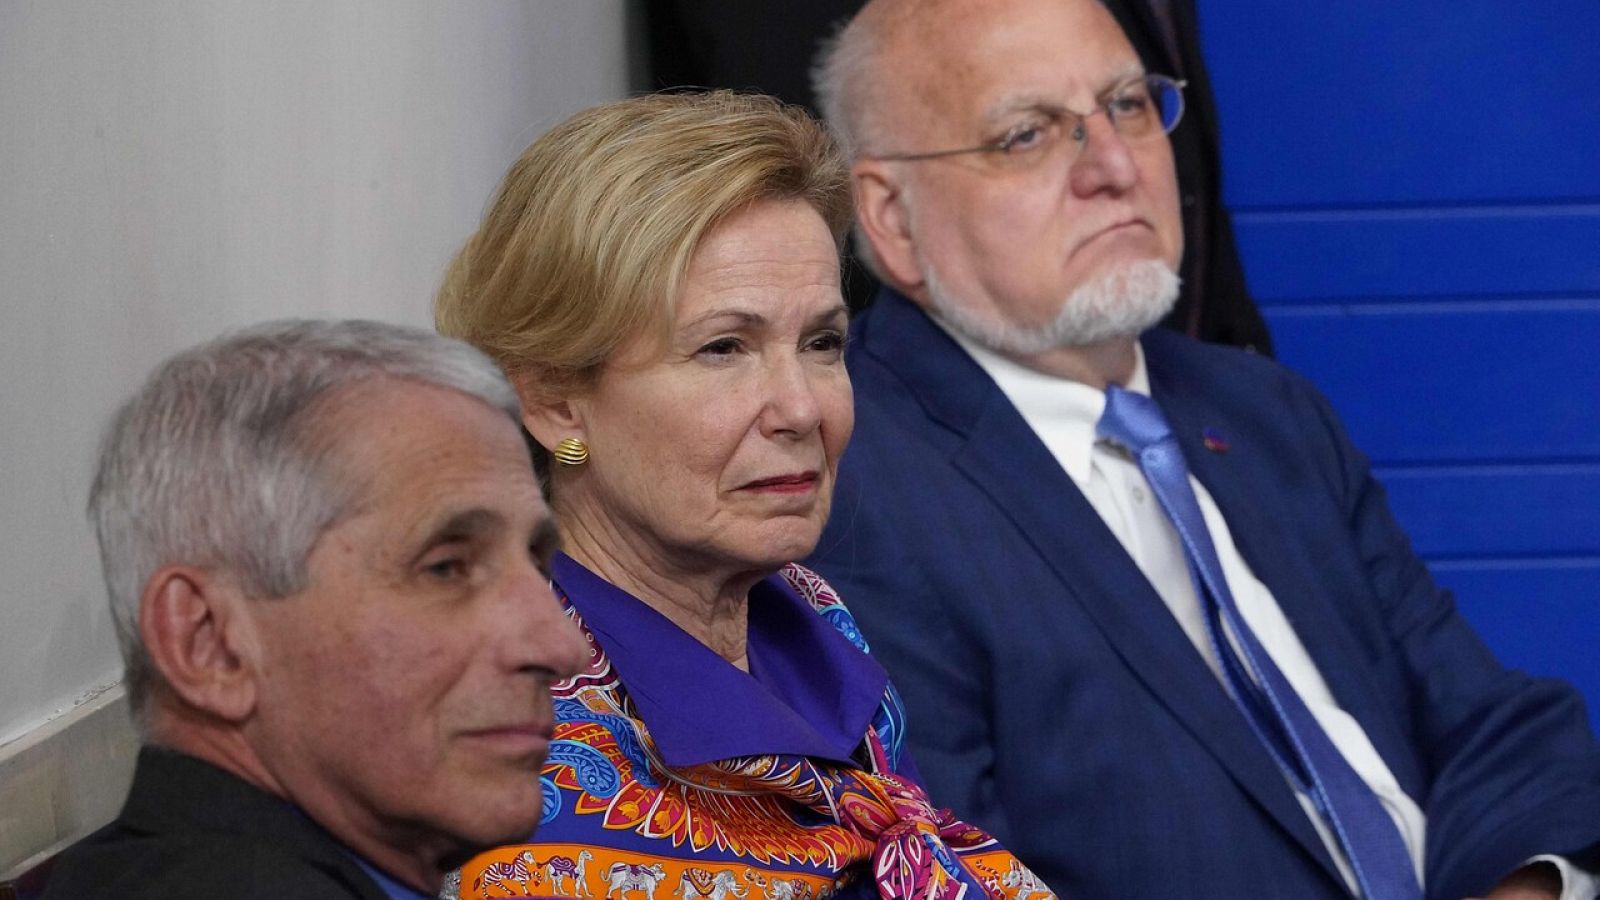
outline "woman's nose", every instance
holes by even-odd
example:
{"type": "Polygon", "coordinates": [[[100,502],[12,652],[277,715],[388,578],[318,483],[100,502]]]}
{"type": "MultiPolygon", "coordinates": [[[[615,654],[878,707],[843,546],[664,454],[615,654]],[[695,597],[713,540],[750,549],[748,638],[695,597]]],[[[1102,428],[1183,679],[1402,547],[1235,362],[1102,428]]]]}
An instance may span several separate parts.
{"type": "Polygon", "coordinates": [[[798,358],[787,358],[773,365],[768,373],[766,405],[763,414],[763,431],[769,434],[788,433],[799,435],[809,434],[818,427],[821,415],[815,389],[805,363],[798,358]]]}

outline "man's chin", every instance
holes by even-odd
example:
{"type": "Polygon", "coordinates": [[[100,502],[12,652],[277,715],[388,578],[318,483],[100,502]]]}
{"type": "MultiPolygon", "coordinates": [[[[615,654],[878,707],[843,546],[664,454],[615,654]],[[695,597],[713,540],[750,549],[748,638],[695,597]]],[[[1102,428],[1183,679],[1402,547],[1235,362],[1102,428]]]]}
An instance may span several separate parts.
{"type": "Polygon", "coordinates": [[[457,794],[454,802],[459,808],[452,808],[447,816],[441,814],[438,831],[449,833],[468,858],[490,848],[507,844],[526,842],[536,829],[543,816],[543,792],[537,772],[498,784],[490,791],[486,785],[457,794]]]}
{"type": "Polygon", "coordinates": [[[1003,354],[1027,356],[1054,350],[1086,347],[1118,340],[1133,339],[1161,321],[1172,310],[1178,297],[1181,281],[1166,263],[1160,260],[1144,260],[1122,266],[1098,276],[1074,289],[1063,303],[1055,319],[1043,324],[1020,324],[1008,320],[998,313],[974,312],[970,306],[944,292],[935,274],[924,272],[932,309],[953,329],[977,343],[1003,354]]]}
{"type": "Polygon", "coordinates": [[[461,855],[461,861],[457,865],[484,851],[500,846],[527,842],[535,832],[542,818],[542,810],[536,805],[533,811],[522,810],[506,815],[486,816],[466,826],[455,834],[460,848],[454,855],[461,855]]]}

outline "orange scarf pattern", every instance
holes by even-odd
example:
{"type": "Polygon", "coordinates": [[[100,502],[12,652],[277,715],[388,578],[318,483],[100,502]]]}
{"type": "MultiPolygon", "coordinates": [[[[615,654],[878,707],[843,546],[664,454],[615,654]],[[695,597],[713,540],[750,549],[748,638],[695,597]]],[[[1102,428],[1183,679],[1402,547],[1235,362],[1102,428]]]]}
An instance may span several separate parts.
{"type": "MultiPolygon", "coordinates": [[[[857,768],[803,756],[780,754],[741,757],[674,769],[664,764],[614,669],[588,629],[583,628],[592,648],[589,668],[556,686],[557,724],[551,755],[543,772],[547,816],[534,843],[498,848],[474,859],[462,870],[461,897],[519,896],[774,900],[825,899],[862,878],[874,883],[878,896],[898,900],[1042,900],[1055,897],[1028,869],[985,832],[933,807],[920,786],[893,771],[877,719],[864,737],[857,768]]],[[[856,645],[865,648],[848,613],[821,577],[793,564],[781,572],[787,584],[856,645]]],[[[582,628],[583,620],[569,603],[567,612],[582,628]]]]}

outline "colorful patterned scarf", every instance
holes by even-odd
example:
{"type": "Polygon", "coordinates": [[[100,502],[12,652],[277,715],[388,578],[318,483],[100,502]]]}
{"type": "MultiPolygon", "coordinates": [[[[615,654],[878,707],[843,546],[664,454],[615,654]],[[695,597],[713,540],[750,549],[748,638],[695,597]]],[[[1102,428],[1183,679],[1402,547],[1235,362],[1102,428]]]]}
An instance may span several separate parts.
{"type": "MultiPolygon", "coordinates": [[[[796,755],[747,756],[680,768],[666,767],[603,651],[584,627],[592,652],[587,671],[556,686],[557,734],[542,777],[546,810],[536,843],[499,848],[476,858],[462,870],[461,896],[655,897],[664,883],[674,898],[745,898],[753,887],[767,900],[830,897],[864,876],[873,880],[879,897],[897,900],[1041,900],[1055,897],[1032,873],[985,832],[933,808],[921,786],[894,772],[903,714],[891,687],[857,754],[858,768],[796,755]]],[[[856,646],[867,650],[853,621],[825,581],[793,564],[781,572],[788,585],[856,646]]],[[[568,604],[568,614],[582,627],[582,617],[568,604]]]]}

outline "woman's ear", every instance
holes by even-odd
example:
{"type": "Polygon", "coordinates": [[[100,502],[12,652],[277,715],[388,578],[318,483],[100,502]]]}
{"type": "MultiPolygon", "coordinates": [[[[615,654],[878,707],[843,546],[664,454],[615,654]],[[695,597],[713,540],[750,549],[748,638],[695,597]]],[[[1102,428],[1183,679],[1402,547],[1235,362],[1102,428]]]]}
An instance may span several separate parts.
{"type": "Polygon", "coordinates": [[[169,565],[158,570],[147,583],[139,606],[138,629],[146,652],[168,690],[184,705],[233,723],[243,722],[254,713],[258,696],[256,646],[253,624],[243,604],[250,602],[233,580],[194,566],[169,565]]]}
{"type": "Polygon", "coordinates": [[[536,441],[547,450],[551,450],[564,438],[575,438],[587,442],[587,436],[580,406],[570,395],[553,393],[544,389],[529,376],[512,379],[521,403],[523,424],[536,441]]]}

